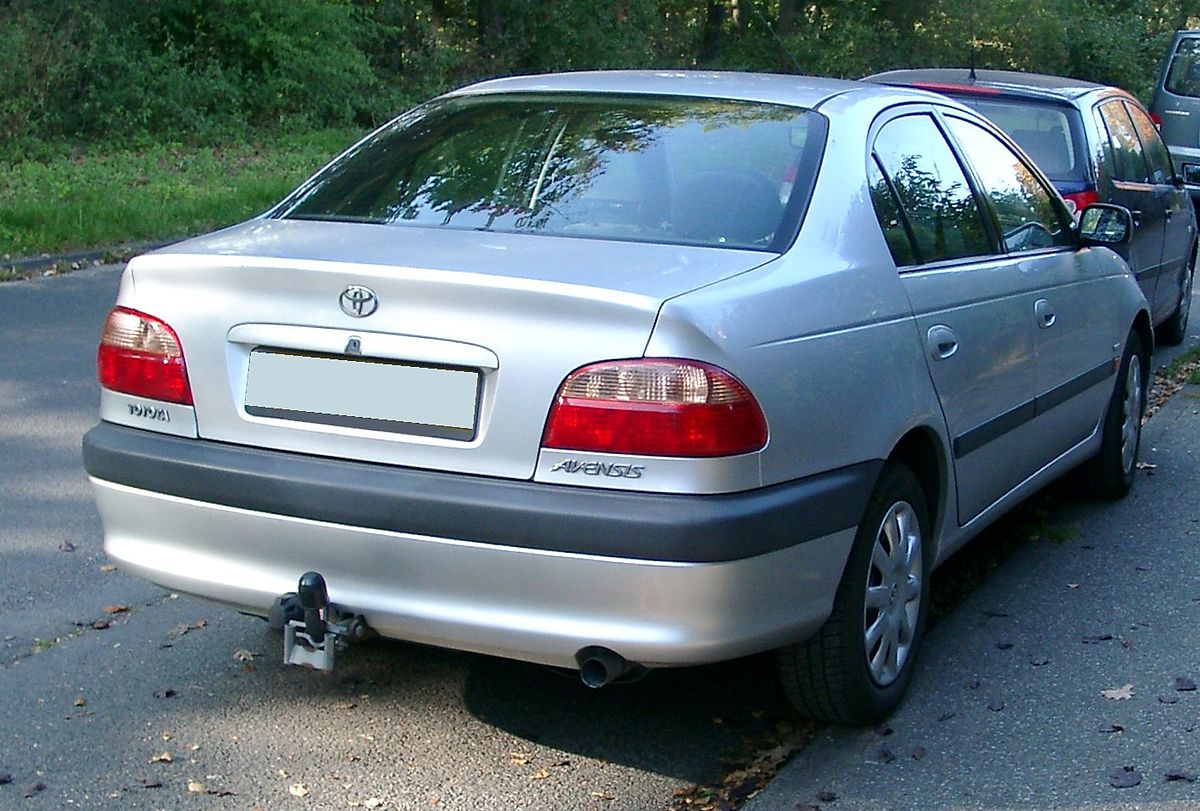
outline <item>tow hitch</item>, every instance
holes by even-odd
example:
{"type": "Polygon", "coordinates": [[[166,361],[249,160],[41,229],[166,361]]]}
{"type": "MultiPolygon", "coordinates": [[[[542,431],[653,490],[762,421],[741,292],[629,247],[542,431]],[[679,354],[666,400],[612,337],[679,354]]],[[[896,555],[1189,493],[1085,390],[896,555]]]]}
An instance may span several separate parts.
{"type": "Polygon", "coordinates": [[[270,624],[284,631],[284,663],[305,666],[321,670],[333,670],[337,649],[343,649],[350,643],[368,638],[373,634],[362,616],[342,613],[330,604],[325,579],[320,573],[310,571],[300,576],[296,593],[285,594],[275,600],[269,615],[270,624]]]}

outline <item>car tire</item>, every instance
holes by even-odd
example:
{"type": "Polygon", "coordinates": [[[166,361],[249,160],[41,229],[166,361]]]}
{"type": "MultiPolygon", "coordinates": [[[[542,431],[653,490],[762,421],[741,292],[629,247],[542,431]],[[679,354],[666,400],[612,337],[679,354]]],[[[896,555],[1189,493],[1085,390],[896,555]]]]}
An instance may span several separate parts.
{"type": "Polygon", "coordinates": [[[1119,499],[1128,493],[1133,483],[1140,443],[1142,422],[1147,402],[1148,362],[1139,336],[1135,330],[1129,335],[1113,392],[1107,408],[1101,430],[1102,437],[1100,450],[1087,466],[1085,478],[1094,494],[1102,498],[1112,500],[1119,499]]]}
{"type": "Polygon", "coordinates": [[[909,683],[923,633],[928,606],[928,583],[931,566],[930,527],[924,494],[918,480],[908,467],[891,461],[883,469],[858,530],[827,621],[812,638],[778,652],[778,672],[785,695],[798,712],[817,719],[854,724],[872,724],[890,715],[900,702],[909,683]]]}
{"type": "Polygon", "coordinates": [[[1180,299],[1175,310],[1170,317],[1159,326],[1156,331],[1156,338],[1160,344],[1174,346],[1182,343],[1186,336],[1191,303],[1196,261],[1197,246],[1193,246],[1192,256],[1185,270],[1181,285],[1180,299]]]}

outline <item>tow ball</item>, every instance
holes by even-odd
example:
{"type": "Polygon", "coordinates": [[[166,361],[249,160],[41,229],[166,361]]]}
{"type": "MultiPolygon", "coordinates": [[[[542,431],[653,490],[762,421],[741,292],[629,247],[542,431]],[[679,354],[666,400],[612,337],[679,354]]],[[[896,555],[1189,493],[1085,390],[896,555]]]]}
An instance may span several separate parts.
{"type": "Polygon", "coordinates": [[[297,592],[285,594],[275,600],[269,612],[269,623],[284,631],[284,664],[301,665],[321,670],[333,670],[336,652],[352,642],[361,641],[371,636],[371,630],[362,616],[342,613],[330,603],[325,578],[317,572],[310,571],[299,577],[297,592]]]}

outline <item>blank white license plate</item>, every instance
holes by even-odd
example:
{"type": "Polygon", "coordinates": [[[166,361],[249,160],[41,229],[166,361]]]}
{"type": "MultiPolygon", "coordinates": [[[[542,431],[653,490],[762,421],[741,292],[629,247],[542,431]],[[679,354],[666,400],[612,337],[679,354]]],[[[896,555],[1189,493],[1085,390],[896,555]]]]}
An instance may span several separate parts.
{"type": "Polygon", "coordinates": [[[251,415],[331,425],[466,440],[474,439],[480,379],[478,371],[420,365],[374,359],[309,355],[276,350],[257,349],[251,352],[244,409],[251,415]]]}

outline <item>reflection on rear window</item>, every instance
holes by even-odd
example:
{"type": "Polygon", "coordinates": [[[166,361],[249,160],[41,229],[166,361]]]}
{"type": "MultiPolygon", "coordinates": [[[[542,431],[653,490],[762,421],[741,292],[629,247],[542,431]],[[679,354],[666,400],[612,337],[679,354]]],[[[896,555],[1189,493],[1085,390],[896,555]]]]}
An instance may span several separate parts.
{"type": "Polygon", "coordinates": [[[770,250],[781,250],[793,235],[797,218],[812,185],[825,134],[825,119],[815,112],[774,105],[710,100],[513,94],[505,96],[460,97],[434,102],[405,115],[347,153],[292,194],[274,213],[280,217],[442,228],[518,232],[770,250]]]}
{"type": "Polygon", "coordinates": [[[1083,149],[1076,146],[1082,141],[1073,134],[1080,130],[1073,123],[1079,118],[1074,109],[1036,102],[968,99],[958,98],[990,119],[1020,145],[1049,178],[1056,180],[1084,180],[1088,178],[1088,157],[1083,149]]]}
{"type": "Polygon", "coordinates": [[[1200,97],[1200,38],[1185,38],[1180,40],[1170,66],[1165,84],[1166,90],[1177,95],[1193,97],[1200,97]]]}

